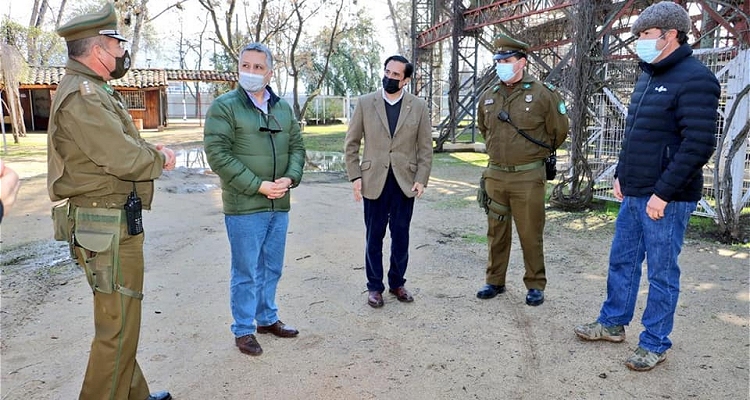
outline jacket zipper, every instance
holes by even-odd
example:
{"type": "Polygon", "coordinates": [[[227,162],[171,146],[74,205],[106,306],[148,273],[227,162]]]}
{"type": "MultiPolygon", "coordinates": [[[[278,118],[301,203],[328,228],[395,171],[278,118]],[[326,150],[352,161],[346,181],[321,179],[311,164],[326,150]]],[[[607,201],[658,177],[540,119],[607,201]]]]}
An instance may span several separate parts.
{"type": "MultiPolygon", "coordinates": [[[[269,133],[269,139],[271,144],[273,159],[273,170],[272,177],[275,183],[276,177],[276,170],[277,164],[274,138],[274,134],[270,132],[269,133]]],[[[271,201],[271,209],[275,211],[275,204],[273,198],[271,201]]],[[[269,111],[268,115],[270,115],[270,108],[269,106],[269,111]]]]}

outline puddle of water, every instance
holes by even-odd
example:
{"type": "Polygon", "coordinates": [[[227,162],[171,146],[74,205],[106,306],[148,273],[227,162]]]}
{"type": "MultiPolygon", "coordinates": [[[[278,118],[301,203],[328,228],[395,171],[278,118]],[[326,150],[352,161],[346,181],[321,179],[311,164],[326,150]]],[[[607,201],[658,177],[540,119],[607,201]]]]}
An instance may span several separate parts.
{"type": "MultiPolygon", "coordinates": [[[[308,151],[304,171],[333,172],[345,171],[344,153],[340,152],[330,152],[308,151]]],[[[190,169],[210,169],[206,157],[203,147],[198,147],[194,148],[175,151],[176,161],[176,167],[184,167],[190,169]]]]}
{"type": "Polygon", "coordinates": [[[345,171],[345,166],[344,153],[340,152],[331,152],[307,151],[306,160],[304,171],[340,172],[341,171],[345,171]]]}

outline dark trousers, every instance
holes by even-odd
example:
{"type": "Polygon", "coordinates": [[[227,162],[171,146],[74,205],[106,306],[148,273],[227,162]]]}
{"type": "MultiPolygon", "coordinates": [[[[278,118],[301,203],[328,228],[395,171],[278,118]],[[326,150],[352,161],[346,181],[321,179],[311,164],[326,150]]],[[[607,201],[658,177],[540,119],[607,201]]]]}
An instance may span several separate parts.
{"type": "Polygon", "coordinates": [[[407,268],[410,222],[413,214],[414,198],[405,196],[401,190],[392,172],[389,171],[384,188],[379,198],[372,200],[364,198],[364,217],[366,229],[366,249],[365,260],[368,290],[383,292],[385,288],[383,282],[383,242],[387,225],[390,231],[391,245],[390,265],[388,275],[389,288],[393,289],[403,286],[406,281],[404,277],[407,268]]]}

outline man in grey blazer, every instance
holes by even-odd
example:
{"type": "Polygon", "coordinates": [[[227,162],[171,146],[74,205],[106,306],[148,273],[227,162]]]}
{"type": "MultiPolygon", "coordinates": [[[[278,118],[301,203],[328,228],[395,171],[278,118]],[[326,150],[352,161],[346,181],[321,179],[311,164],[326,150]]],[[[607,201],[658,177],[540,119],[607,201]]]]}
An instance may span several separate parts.
{"type": "Polygon", "coordinates": [[[352,183],[355,202],[364,199],[364,218],[366,229],[365,263],[368,289],[368,304],[376,309],[384,304],[382,293],[385,289],[383,282],[383,252],[382,248],[387,226],[390,230],[391,242],[390,265],[388,275],[389,292],[402,302],[412,302],[414,297],[404,288],[408,257],[409,230],[415,199],[421,197],[428,182],[432,163],[432,146],[431,125],[427,105],[423,100],[403,90],[412,78],[413,66],[406,58],[396,55],[388,58],[384,64],[383,88],[360,98],[348,128],[345,140],[345,158],[348,177],[352,183]],[[360,146],[364,139],[364,148],[360,158],[360,146]]]}

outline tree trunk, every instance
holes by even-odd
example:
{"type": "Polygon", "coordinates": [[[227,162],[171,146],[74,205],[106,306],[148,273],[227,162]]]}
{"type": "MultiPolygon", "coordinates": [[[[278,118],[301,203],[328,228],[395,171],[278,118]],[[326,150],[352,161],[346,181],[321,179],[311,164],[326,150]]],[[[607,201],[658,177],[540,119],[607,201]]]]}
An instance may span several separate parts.
{"type": "Polygon", "coordinates": [[[405,50],[403,47],[400,35],[397,16],[396,11],[393,5],[393,0],[387,0],[390,16],[392,23],[396,40],[398,52],[400,54],[405,54],[405,50]]]}
{"type": "Polygon", "coordinates": [[[67,1],[68,0],[61,0],[61,1],[55,24],[55,29],[56,29],[60,26],[61,22],[61,18],[62,18],[67,1]]]}

